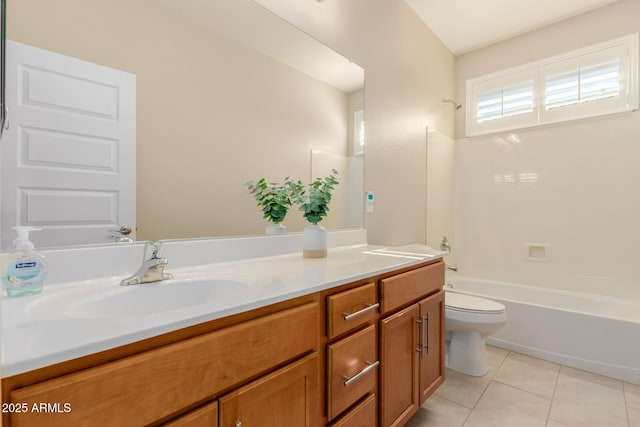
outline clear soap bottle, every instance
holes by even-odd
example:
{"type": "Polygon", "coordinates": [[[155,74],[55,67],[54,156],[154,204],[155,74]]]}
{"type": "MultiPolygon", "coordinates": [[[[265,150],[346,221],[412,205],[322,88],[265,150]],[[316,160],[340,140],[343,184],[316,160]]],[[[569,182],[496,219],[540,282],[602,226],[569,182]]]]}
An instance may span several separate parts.
{"type": "Polygon", "coordinates": [[[18,297],[38,294],[42,292],[43,283],[46,276],[46,272],[44,260],[44,256],[34,249],[34,245],[29,239],[29,232],[40,230],[39,228],[31,227],[14,227],[17,233],[17,237],[14,241],[14,250],[6,256],[5,264],[2,269],[2,280],[8,297],[18,297]]]}

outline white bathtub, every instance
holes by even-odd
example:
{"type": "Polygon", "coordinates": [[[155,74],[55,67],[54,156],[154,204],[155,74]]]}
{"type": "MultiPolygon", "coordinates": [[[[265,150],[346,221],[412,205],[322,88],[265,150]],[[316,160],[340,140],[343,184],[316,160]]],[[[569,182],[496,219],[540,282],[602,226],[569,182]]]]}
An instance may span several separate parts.
{"type": "Polygon", "coordinates": [[[640,385],[640,303],[609,297],[556,290],[538,287],[454,276],[447,278],[445,287],[446,291],[454,291],[489,298],[500,302],[506,306],[507,322],[502,330],[488,338],[487,342],[495,346],[630,382],[640,385]]]}

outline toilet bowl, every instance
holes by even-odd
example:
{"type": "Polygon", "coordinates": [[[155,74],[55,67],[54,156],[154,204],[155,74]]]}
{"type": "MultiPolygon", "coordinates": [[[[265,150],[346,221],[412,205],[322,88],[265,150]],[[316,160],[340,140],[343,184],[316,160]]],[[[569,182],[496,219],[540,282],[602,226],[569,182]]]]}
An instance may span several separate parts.
{"type": "Polygon", "coordinates": [[[469,295],[447,291],[445,295],[445,326],[447,355],[446,360],[447,367],[456,371],[473,376],[484,376],[488,370],[485,351],[485,337],[499,330],[507,320],[504,305],[494,301],[469,295]]]}

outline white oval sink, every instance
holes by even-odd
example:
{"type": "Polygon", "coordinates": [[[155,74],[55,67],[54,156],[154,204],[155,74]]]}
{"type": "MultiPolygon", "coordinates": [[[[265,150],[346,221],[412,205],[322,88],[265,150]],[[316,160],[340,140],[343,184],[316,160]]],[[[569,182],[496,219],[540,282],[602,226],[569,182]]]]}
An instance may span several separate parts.
{"type": "Polygon", "coordinates": [[[128,286],[120,286],[116,284],[86,285],[42,296],[27,306],[27,312],[32,315],[49,317],[53,316],[79,318],[115,318],[145,316],[204,306],[212,307],[239,303],[246,299],[249,286],[245,282],[233,279],[206,278],[175,279],[161,282],[128,286]]]}

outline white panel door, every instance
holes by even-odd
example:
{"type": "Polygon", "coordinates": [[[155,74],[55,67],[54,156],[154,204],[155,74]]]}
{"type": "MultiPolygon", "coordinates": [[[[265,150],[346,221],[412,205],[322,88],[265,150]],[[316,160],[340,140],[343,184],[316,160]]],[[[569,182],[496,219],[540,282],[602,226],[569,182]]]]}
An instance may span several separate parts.
{"type": "Polygon", "coordinates": [[[9,249],[15,233],[10,228],[19,225],[40,227],[44,230],[32,234],[36,247],[113,242],[115,233],[111,231],[127,224],[135,230],[136,100],[136,80],[135,75],[7,40],[7,104],[9,111],[9,126],[0,142],[1,180],[1,249],[9,249]]]}

